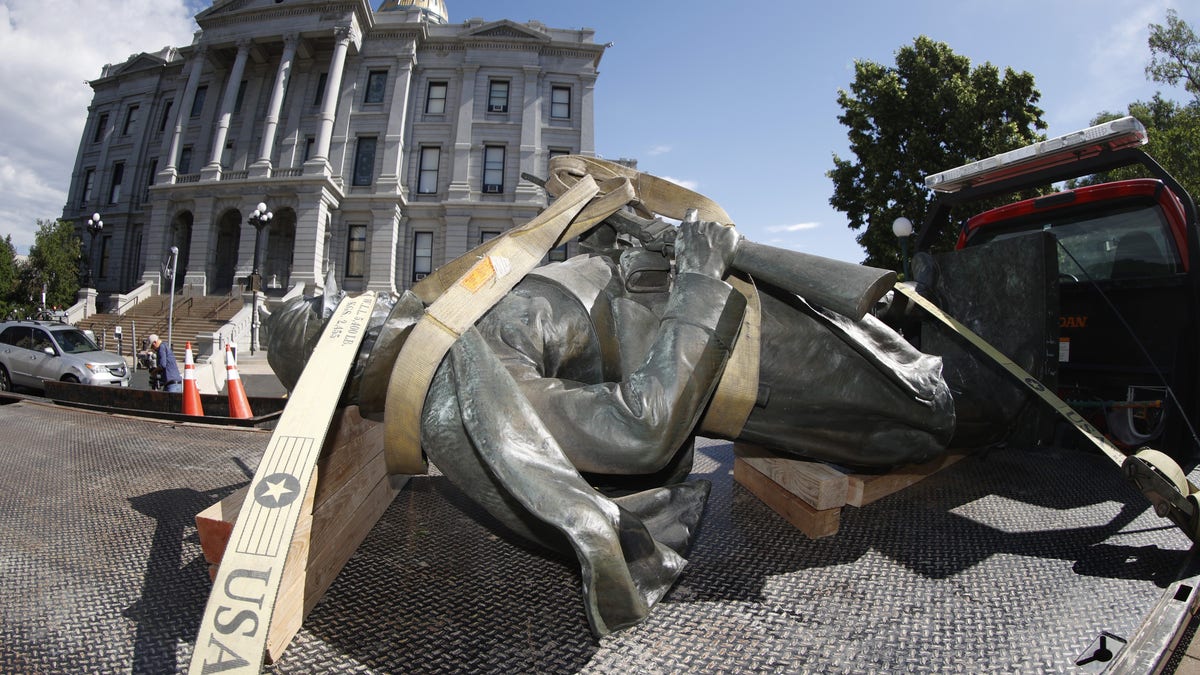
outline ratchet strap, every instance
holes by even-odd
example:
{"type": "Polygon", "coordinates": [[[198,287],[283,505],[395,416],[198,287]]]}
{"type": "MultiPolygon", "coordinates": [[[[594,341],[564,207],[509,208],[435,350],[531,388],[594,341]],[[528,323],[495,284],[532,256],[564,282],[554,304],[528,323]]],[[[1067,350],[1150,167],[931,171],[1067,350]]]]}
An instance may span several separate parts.
{"type": "Polygon", "coordinates": [[[969,342],[1014,376],[1070,423],[1107,457],[1115,463],[1153,505],[1157,514],[1174,522],[1194,542],[1200,543],[1200,489],[1190,481],[1172,458],[1156,450],[1145,448],[1128,455],[1117,448],[1070,406],[1034,377],[968,328],[947,314],[907,284],[897,283],[895,289],[969,342]]]}
{"type": "Polygon", "coordinates": [[[935,318],[960,335],[1020,381],[1031,391],[1037,395],[1077,429],[1096,447],[1120,467],[1125,462],[1126,455],[1105,438],[1101,432],[1088,422],[1076,411],[1033,376],[975,333],[939,308],[917,292],[915,288],[903,283],[897,283],[894,288],[935,318]]]}
{"type": "MultiPolygon", "coordinates": [[[[440,363],[454,342],[532,270],[550,249],[584,233],[627,204],[646,215],[658,214],[682,220],[689,209],[696,209],[700,219],[732,225],[730,217],[714,201],[674,183],[612,162],[572,154],[551,159],[546,189],[555,199],[546,210],[523,226],[508,231],[448,263],[414,286],[412,290],[428,307],[404,343],[390,376],[385,402],[385,454],[390,474],[420,474],[428,470],[420,445],[420,420],[429,386],[440,363]]],[[[739,337],[701,429],[730,438],[736,437],[755,403],[758,385],[758,303],[753,284],[731,275],[728,280],[751,301],[739,337]]]]}

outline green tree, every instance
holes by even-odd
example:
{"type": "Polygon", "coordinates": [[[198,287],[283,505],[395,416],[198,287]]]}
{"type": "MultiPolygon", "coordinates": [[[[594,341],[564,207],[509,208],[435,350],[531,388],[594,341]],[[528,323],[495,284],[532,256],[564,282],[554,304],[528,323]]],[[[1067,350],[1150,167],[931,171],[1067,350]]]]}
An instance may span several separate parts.
{"type": "Polygon", "coordinates": [[[16,256],[16,251],[10,234],[0,242],[0,319],[8,315],[11,310],[15,308],[19,278],[19,271],[16,256]]]}
{"type": "Polygon", "coordinates": [[[22,281],[26,298],[35,305],[40,304],[43,283],[46,289],[46,306],[65,308],[74,304],[79,288],[79,270],[81,250],[81,242],[70,222],[58,220],[39,220],[35,241],[31,248],[22,281]]]}
{"type": "Polygon", "coordinates": [[[1167,9],[1167,25],[1149,24],[1150,36],[1148,42],[1151,53],[1151,59],[1145,70],[1147,77],[1154,81],[1174,86],[1182,82],[1185,89],[1193,94],[1195,101],[1200,102],[1200,39],[1189,25],[1180,19],[1174,9],[1167,9]]]}
{"type": "MultiPolygon", "coordinates": [[[[924,187],[924,176],[1041,140],[1038,130],[1047,128],[1037,104],[1040,97],[1031,74],[999,68],[989,63],[973,68],[968,58],[955,54],[946,44],[921,36],[897,52],[895,67],[862,60],[855,63],[855,78],[848,91],[840,90],[837,100],[843,111],[838,120],[846,126],[854,161],[833,155],[834,168],[827,173],[835,185],[830,204],[848,216],[850,229],[863,230],[856,238],[866,251],[866,264],[899,270],[899,245],[890,228],[895,217],[906,216],[919,228],[931,201],[931,192],[924,187]]],[[[933,241],[940,250],[951,246],[957,231],[949,225],[933,241]]]]}
{"type": "MultiPolygon", "coordinates": [[[[1092,124],[1099,124],[1128,115],[1136,117],[1147,129],[1148,142],[1143,149],[1178,180],[1195,200],[1200,194],[1200,144],[1200,104],[1195,103],[1184,105],[1164,99],[1158,93],[1149,102],[1138,101],[1130,104],[1127,113],[1119,114],[1104,111],[1092,120],[1092,124]]],[[[1097,174],[1072,182],[1070,186],[1096,184],[1117,180],[1149,176],[1148,172],[1139,165],[1097,174]]]]}

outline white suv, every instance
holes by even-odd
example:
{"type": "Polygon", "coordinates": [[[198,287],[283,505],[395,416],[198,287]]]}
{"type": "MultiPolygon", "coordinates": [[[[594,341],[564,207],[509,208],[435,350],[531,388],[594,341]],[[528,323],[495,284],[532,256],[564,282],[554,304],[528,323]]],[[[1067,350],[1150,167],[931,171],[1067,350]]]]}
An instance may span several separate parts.
{"type": "Polygon", "coordinates": [[[11,391],[15,385],[44,390],[44,381],[57,380],[95,385],[129,386],[130,374],[124,358],[102,350],[84,332],[70,325],[50,322],[21,321],[0,323],[0,391],[11,391]]]}

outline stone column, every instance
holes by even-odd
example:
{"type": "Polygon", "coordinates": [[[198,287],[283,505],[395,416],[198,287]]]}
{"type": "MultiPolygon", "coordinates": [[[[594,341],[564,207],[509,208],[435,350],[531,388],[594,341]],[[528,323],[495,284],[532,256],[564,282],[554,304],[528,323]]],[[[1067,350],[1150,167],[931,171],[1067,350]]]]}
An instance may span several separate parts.
{"type": "Polygon", "coordinates": [[[369,237],[366,290],[381,292],[396,292],[395,280],[397,275],[397,252],[403,249],[399,237],[401,214],[399,206],[394,204],[389,207],[373,209],[369,237]]]}
{"type": "Polygon", "coordinates": [[[175,182],[184,126],[189,118],[191,109],[206,56],[206,47],[198,46],[194,54],[183,96],[177,111],[176,120],[167,157],[167,166],[159,173],[163,180],[155,182],[171,183],[175,182]]]}
{"type": "Polygon", "coordinates": [[[221,160],[232,116],[241,79],[244,73],[245,66],[251,44],[250,40],[245,39],[238,42],[236,55],[233,67],[228,76],[222,100],[222,107],[213,141],[213,145],[208,165],[203,170],[202,180],[216,180],[220,178],[221,172],[221,160]]]}
{"type": "Polygon", "coordinates": [[[279,63],[263,129],[262,141],[258,159],[253,163],[249,170],[249,177],[269,177],[272,169],[271,158],[273,153],[275,137],[283,101],[295,54],[298,37],[295,33],[285,36],[283,53],[279,63]]]}
{"type": "Polygon", "coordinates": [[[381,193],[399,194],[407,200],[407,191],[402,183],[404,152],[404,139],[406,124],[406,115],[411,88],[412,70],[415,59],[415,52],[411,49],[397,56],[397,69],[392,99],[389,108],[388,122],[384,138],[382,171],[377,183],[377,191],[381,193]]]}
{"type": "Polygon", "coordinates": [[[593,103],[596,77],[592,75],[588,75],[581,78],[582,89],[580,111],[580,145],[579,154],[587,156],[595,156],[594,115],[593,103]]]}
{"type": "MultiPolygon", "coordinates": [[[[209,267],[213,264],[210,257],[215,231],[213,219],[216,199],[211,197],[198,197],[193,201],[194,206],[191,238],[188,247],[187,271],[183,276],[183,290],[185,295],[206,295],[208,291],[207,281],[209,267]]],[[[185,265],[182,259],[179,264],[181,268],[185,265]]]]}
{"type": "Polygon", "coordinates": [[[445,220],[445,227],[443,233],[443,242],[442,259],[434,261],[434,269],[462,255],[474,247],[469,237],[471,217],[470,212],[459,207],[448,211],[445,220]]]}
{"type": "Polygon", "coordinates": [[[313,156],[307,165],[305,173],[324,173],[327,165],[337,104],[340,93],[344,67],[350,43],[354,36],[353,27],[341,26],[335,29],[335,48],[331,58],[320,116],[320,123],[313,156]]]}
{"type": "Polygon", "coordinates": [[[469,165],[472,143],[475,83],[478,65],[463,65],[460,69],[461,74],[460,83],[461,96],[458,110],[454,146],[451,180],[448,196],[448,201],[466,201],[470,199],[471,188],[469,180],[469,165]]]}
{"type": "MultiPolygon", "coordinates": [[[[537,66],[529,65],[524,67],[524,94],[520,152],[520,172],[539,176],[540,167],[538,161],[542,135],[542,124],[541,69],[537,66]]],[[[522,179],[518,175],[515,190],[515,203],[539,203],[543,200],[541,187],[522,179]]]]}
{"type": "Polygon", "coordinates": [[[323,191],[319,194],[301,195],[300,203],[297,208],[297,221],[294,248],[293,264],[290,281],[294,285],[301,282],[309,290],[323,287],[325,270],[323,264],[327,248],[327,228],[331,226],[330,220],[333,212],[339,205],[335,198],[329,192],[323,191]]]}

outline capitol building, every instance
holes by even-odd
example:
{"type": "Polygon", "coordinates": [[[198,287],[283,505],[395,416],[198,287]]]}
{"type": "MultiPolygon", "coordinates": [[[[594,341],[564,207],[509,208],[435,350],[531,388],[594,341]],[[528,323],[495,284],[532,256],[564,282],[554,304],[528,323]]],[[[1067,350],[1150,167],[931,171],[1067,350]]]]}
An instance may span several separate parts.
{"type": "Polygon", "coordinates": [[[100,297],[128,292],[147,283],[164,292],[163,264],[174,246],[178,251],[175,291],[195,295],[243,294],[259,247],[263,288],[272,294],[321,288],[330,271],[345,290],[398,291],[491,237],[536,215],[547,204],[544,190],[520,174],[546,175],[549,158],[559,154],[595,155],[592,95],[604,48],[589,29],[554,29],[537,22],[467,20],[452,24],[443,0],[317,0],[217,0],[194,18],[199,27],[192,44],[136,54],[123,63],[105,66],[97,79],[63,214],[80,231],[100,297]],[[251,217],[260,202],[273,214],[259,238],[251,217]],[[85,225],[93,213],[101,214],[105,227],[91,239],[85,225]]]}

